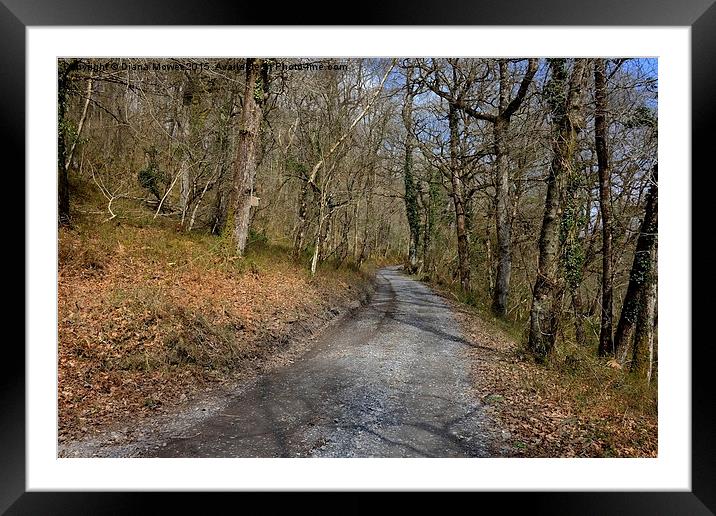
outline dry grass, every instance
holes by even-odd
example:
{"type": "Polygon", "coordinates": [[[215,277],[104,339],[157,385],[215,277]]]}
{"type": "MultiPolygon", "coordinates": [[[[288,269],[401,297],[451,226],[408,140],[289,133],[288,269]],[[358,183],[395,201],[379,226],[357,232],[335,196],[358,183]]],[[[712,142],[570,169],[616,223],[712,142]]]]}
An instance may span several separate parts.
{"type": "Polygon", "coordinates": [[[331,310],[363,295],[369,281],[363,273],[328,266],[312,279],[304,267],[292,263],[284,250],[256,244],[246,258],[235,258],[227,251],[225,243],[217,237],[180,234],[172,228],[124,224],[78,224],[73,229],[59,231],[59,291],[58,302],[59,370],[58,387],[60,440],[72,439],[119,419],[135,418],[180,401],[205,386],[255,374],[263,368],[270,357],[324,324],[335,314],[331,310]]]}
{"type": "Polygon", "coordinates": [[[476,345],[472,351],[474,387],[477,395],[488,405],[488,411],[508,429],[514,456],[535,457],[655,457],[657,453],[657,418],[656,385],[649,386],[624,371],[610,367],[606,361],[595,358],[588,350],[562,346],[547,367],[533,363],[521,349],[515,336],[516,330],[503,328],[504,324],[468,305],[448,299],[455,309],[466,335],[476,345]]]}

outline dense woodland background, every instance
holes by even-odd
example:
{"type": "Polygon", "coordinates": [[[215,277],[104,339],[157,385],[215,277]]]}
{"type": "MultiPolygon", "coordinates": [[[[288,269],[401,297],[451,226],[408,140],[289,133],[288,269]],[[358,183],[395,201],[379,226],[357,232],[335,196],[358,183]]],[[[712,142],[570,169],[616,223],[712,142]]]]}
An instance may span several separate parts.
{"type": "Polygon", "coordinates": [[[517,332],[529,355],[541,363],[556,355],[567,362],[582,353],[602,357],[612,366],[654,385],[656,376],[657,200],[657,63],[655,59],[429,59],[241,59],[214,60],[70,59],[58,61],[58,118],[59,220],[63,227],[89,222],[97,226],[140,222],[144,226],[171,224],[176,232],[212,235],[230,257],[241,257],[255,246],[270,245],[283,250],[314,275],[329,267],[361,269],[367,262],[404,263],[407,271],[471,304],[483,307],[517,332]]]}

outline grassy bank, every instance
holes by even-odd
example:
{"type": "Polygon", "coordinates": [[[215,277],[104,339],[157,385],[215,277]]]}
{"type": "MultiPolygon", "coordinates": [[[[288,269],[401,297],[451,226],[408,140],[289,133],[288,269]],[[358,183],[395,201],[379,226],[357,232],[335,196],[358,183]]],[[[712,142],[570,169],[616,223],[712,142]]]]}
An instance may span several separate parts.
{"type": "Polygon", "coordinates": [[[250,377],[273,365],[283,351],[315,332],[357,299],[365,296],[369,288],[369,273],[325,264],[312,279],[305,265],[293,263],[287,250],[255,238],[245,258],[234,257],[220,237],[177,232],[171,222],[163,226],[143,219],[123,220],[121,224],[77,220],[72,229],[59,230],[58,301],[59,374],[58,389],[60,440],[74,439],[115,421],[141,417],[183,401],[200,389],[250,377]]]}
{"type": "Polygon", "coordinates": [[[656,381],[650,384],[620,368],[612,360],[596,358],[596,341],[578,345],[568,335],[562,338],[546,366],[534,363],[524,348],[525,321],[510,321],[494,317],[489,308],[489,299],[467,297],[444,285],[433,285],[455,309],[466,336],[471,342],[473,384],[477,395],[488,407],[489,412],[510,432],[506,436],[515,456],[534,457],[655,457],[658,451],[657,390],[656,381]]]}

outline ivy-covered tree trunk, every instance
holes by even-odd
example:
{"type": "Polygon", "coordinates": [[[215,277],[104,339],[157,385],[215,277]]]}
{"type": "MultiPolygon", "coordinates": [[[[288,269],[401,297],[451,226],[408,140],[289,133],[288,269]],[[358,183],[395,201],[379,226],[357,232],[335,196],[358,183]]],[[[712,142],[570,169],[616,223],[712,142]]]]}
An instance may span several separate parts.
{"type": "Polygon", "coordinates": [[[66,165],[67,155],[66,143],[67,123],[66,117],[67,105],[67,96],[69,85],[69,75],[77,67],[77,60],[67,61],[61,60],[58,64],[58,138],[57,142],[58,150],[57,165],[58,163],[58,219],[59,225],[68,226],[70,222],[69,187],[68,169],[66,165]]]}
{"type": "Polygon", "coordinates": [[[413,274],[418,270],[418,254],[420,235],[420,218],[417,187],[413,168],[413,154],[415,147],[415,137],[412,125],[413,93],[412,75],[413,71],[410,66],[406,71],[406,91],[402,114],[404,126],[406,131],[404,171],[405,201],[406,212],[409,229],[408,271],[413,274]]]}
{"type": "Polygon", "coordinates": [[[470,288],[470,267],[469,242],[466,224],[464,188],[460,174],[458,159],[458,140],[459,136],[458,125],[458,115],[457,108],[452,104],[450,104],[448,117],[450,134],[450,170],[451,192],[455,213],[456,230],[458,254],[458,268],[461,287],[464,292],[469,292],[470,288]]]}
{"type": "Polygon", "coordinates": [[[232,221],[233,239],[233,245],[238,255],[243,255],[245,250],[249,228],[251,201],[258,159],[261,124],[263,116],[263,105],[267,89],[267,75],[262,59],[256,58],[246,58],[246,84],[240,125],[237,157],[234,176],[233,203],[232,217],[228,217],[232,221]]]}
{"type": "Polygon", "coordinates": [[[560,257],[559,252],[560,243],[561,201],[566,180],[571,174],[575,152],[581,105],[582,86],[586,64],[585,59],[575,59],[571,76],[568,77],[565,59],[550,59],[552,76],[546,90],[547,100],[551,106],[553,121],[556,128],[553,139],[553,157],[547,180],[547,191],[542,226],[539,242],[539,252],[537,276],[533,290],[528,341],[528,348],[538,361],[544,361],[554,346],[557,332],[561,305],[559,282],[560,257]]]}
{"type": "Polygon", "coordinates": [[[612,241],[611,174],[607,138],[608,133],[606,84],[605,59],[595,59],[595,145],[598,163],[601,219],[602,219],[602,295],[600,333],[598,352],[599,356],[605,356],[614,354],[614,347],[612,321],[613,315],[613,274],[612,241]]]}
{"type": "Polygon", "coordinates": [[[434,269],[433,259],[432,244],[433,237],[435,230],[437,206],[438,206],[439,185],[437,181],[437,174],[435,170],[431,170],[428,181],[427,195],[422,196],[423,220],[422,256],[421,260],[422,264],[422,270],[431,275],[434,269]]]}
{"type": "Polygon", "coordinates": [[[644,219],[641,224],[628,284],[615,337],[616,354],[620,362],[626,362],[645,289],[648,287],[652,272],[656,265],[653,255],[657,245],[658,215],[658,170],[655,166],[650,177],[651,184],[647,196],[644,219]]]}
{"type": "Polygon", "coordinates": [[[299,204],[298,221],[294,237],[292,254],[293,260],[298,260],[303,249],[307,227],[308,204],[309,188],[309,183],[303,182],[301,189],[301,194],[299,204]]]}
{"type": "Polygon", "coordinates": [[[657,249],[654,245],[650,250],[650,261],[652,265],[645,284],[637,316],[633,356],[630,366],[630,371],[638,374],[647,380],[647,384],[651,381],[653,368],[654,356],[655,311],[657,296],[657,269],[655,265],[657,261],[657,249]]]}
{"type": "Polygon", "coordinates": [[[566,179],[566,185],[560,226],[561,264],[564,281],[564,287],[560,286],[557,297],[561,298],[567,291],[571,298],[574,316],[575,336],[577,342],[581,344],[585,342],[585,337],[581,312],[581,300],[579,292],[582,281],[585,261],[582,232],[584,228],[585,211],[584,200],[580,194],[583,175],[572,166],[566,179]]]}

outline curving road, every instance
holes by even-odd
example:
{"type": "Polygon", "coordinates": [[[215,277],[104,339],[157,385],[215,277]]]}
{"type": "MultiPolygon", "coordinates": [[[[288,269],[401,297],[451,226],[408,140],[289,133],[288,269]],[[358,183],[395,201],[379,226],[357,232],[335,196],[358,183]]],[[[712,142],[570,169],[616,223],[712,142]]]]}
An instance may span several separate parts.
{"type": "Polygon", "coordinates": [[[145,456],[180,457],[476,457],[493,455],[489,425],[478,402],[470,397],[470,368],[466,350],[470,343],[464,339],[447,305],[426,286],[405,276],[394,267],[378,271],[377,289],[369,305],[359,309],[351,318],[322,335],[305,355],[292,364],[265,376],[219,411],[186,431],[188,438],[175,438],[144,452],[145,456]]]}

